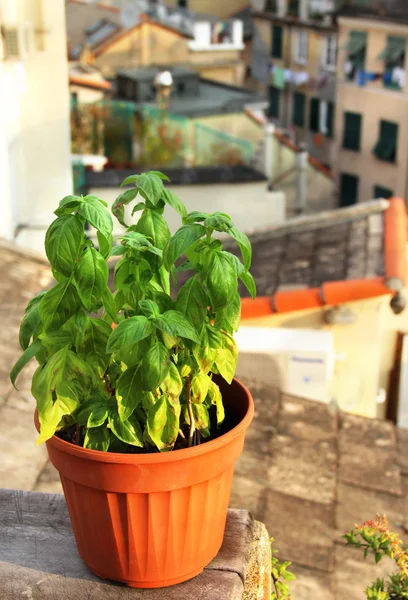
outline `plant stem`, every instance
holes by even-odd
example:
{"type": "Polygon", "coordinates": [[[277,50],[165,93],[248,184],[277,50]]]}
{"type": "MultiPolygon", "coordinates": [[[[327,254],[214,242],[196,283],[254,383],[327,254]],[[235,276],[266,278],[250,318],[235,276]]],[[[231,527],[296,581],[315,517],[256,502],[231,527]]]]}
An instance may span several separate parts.
{"type": "Polygon", "coordinates": [[[275,590],[276,600],[280,600],[280,594],[276,586],[276,582],[279,580],[274,577],[273,572],[272,574],[272,580],[273,586],[275,590]]]}
{"type": "Polygon", "coordinates": [[[191,397],[190,386],[190,375],[186,375],[186,398],[187,408],[189,416],[190,424],[188,443],[188,447],[191,447],[193,445],[193,441],[195,429],[195,423],[193,414],[192,409],[191,397]]]}

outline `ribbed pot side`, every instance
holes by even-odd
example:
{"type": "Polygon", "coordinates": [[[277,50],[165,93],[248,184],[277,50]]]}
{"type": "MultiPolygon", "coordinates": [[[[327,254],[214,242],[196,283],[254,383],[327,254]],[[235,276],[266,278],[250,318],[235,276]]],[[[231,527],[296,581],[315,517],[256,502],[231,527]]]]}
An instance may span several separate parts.
{"type": "Polygon", "coordinates": [[[79,553],[91,571],[103,578],[123,582],[132,587],[148,588],[168,586],[185,581],[200,573],[217,554],[222,544],[233,476],[234,465],[243,448],[245,432],[253,417],[253,400],[248,390],[235,379],[230,386],[219,379],[228,421],[232,427],[229,432],[214,440],[193,448],[164,453],[144,454],[122,454],[91,451],[63,441],[55,436],[46,443],[51,462],[59,472],[79,553]]]}

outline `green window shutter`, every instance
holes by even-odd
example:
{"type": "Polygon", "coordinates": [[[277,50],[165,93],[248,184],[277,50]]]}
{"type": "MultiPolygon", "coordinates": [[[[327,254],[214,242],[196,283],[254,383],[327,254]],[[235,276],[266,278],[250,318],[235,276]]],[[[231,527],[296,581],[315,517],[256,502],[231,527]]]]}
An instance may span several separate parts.
{"type": "Polygon", "coordinates": [[[183,8],[187,8],[188,6],[188,0],[178,0],[178,7],[183,8]]]}
{"type": "Polygon", "coordinates": [[[385,187],[379,186],[375,186],[374,189],[374,199],[381,198],[388,199],[394,196],[394,192],[390,189],[385,187]]]}
{"type": "Polygon", "coordinates": [[[313,98],[311,99],[310,108],[310,116],[309,127],[311,131],[315,132],[319,132],[319,112],[320,102],[318,98],[313,98]]]}
{"type": "Polygon", "coordinates": [[[335,108],[335,104],[332,102],[328,102],[327,119],[327,137],[332,138],[333,138],[334,132],[334,124],[335,108]]]}
{"type": "Polygon", "coordinates": [[[283,28],[277,25],[273,25],[272,30],[272,43],[271,54],[273,58],[281,59],[283,54],[283,28]]]}
{"type": "Polygon", "coordinates": [[[305,123],[305,112],[306,98],[305,94],[301,93],[294,93],[293,116],[293,124],[299,127],[304,127],[305,123]]]}
{"type": "Polygon", "coordinates": [[[288,14],[291,16],[298,17],[299,15],[299,7],[300,3],[299,0],[289,0],[288,10],[288,14]]]}
{"type": "Polygon", "coordinates": [[[342,173],[340,176],[340,199],[339,197],[340,207],[349,206],[358,203],[358,196],[359,178],[353,174],[342,173]]]}
{"type": "Polygon", "coordinates": [[[367,32],[361,31],[351,31],[349,39],[347,46],[347,50],[350,57],[353,57],[365,51],[367,43],[367,32]]]}
{"type": "Polygon", "coordinates": [[[398,125],[397,123],[381,120],[380,125],[380,136],[373,150],[373,152],[378,159],[390,162],[396,162],[398,133],[398,125]]]}
{"type": "Polygon", "coordinates": [[[361,143],[361,135],[362,115],[357,113],[345,112],[344,115],[344,125],[343,144],[343,148],[351,150],[360,151],[361,143]]]}
{"type": "Polygon", "coordinates": [[[280,91],[276,88],[270,85],[269,90],[269,98],[268,117],[279,118],[280,106],[280,91]]]}

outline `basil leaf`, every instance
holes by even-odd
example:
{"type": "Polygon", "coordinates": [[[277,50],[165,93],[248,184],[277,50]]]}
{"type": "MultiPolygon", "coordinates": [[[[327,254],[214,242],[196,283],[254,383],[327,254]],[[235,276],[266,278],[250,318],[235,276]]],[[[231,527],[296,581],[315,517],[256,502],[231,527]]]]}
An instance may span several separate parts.
{"type": "Polygon", "coordinates": [[[205,221],[205,219],[209,217],[209,214],[207,213],[202,212],[198,211],[191,211],[187,216],[183,218],[183,223],[186,224],[190,224],[196,222],[201,222],[205,221]]]}
{"type": "Polygon", "coordinates": [[[90,196],[85,198],[86,202],[81,203],[78,207],[78,213],[83,217],[108,240],[111,239],[113,227],[112,217],[108,211],[96,198],[90,196]]]}
{"type": "Polygon", "coordinates": [[[206,293],[197,276],[194,276],[187,281],[180,289],[177,296],[176,305],[176,309],[187,316],[198,330],[204,322],[207,312],[208,303],[208,298],[206,293]]]}
{"type": "Polygon", "coordinates": [[[149,336],[153,330],[152,324],[145,316],[139,315],[124,320],[112,331],[107,346],[107,352],[112,353],[129,348],[137,344],[141,340],[149,336]]]}
{"type": "Polygon", "coordinates": [[[110,357],[105,350],[112,330],[108,323],[98,318],[91,318],[87,317],[85,326],[83,332],[77,336],[77,350],[78,354],[84,361],[95,369],[100,376],[103,376],[109,363],[110,357]]]}
{"type": "Polygon", "coordinates": [[[171,191],[165,188],[163,188],[161,199],[168,205],[175,210],[183,218],[187,216],[187,211],[185,206],[181,200],[171,191]]]}
{"type": "MultiPolygon", "coordinates": [[[[124,220],[124,206],[128,204],[135,199],[138,193],[138,189],[129,189],[124,192],[117,197],[112,206],[112,212],[122,226],[127,227],[127,225],[124,220]]],[[[121,184],[124,185],[126,180],[121,184]]]]}
{"type": "Polygon", "coordinates": [[[224,421],[225,417],[225,410],[223,404],[222,396],[218,385],[211,381],[208,391],[208,395],[210,399],[212,404],[216,406],[217,422],[218,425],[224,421]]]}
{"type": "Polygon", "coordinates": [[[77,196],[73,195],[68,195],[63,198],[59,203],[59,208],[53,213],[59,217],[67,214],[71,214],[73,210],[75,210],[83,201],[82,197],[77,196]]]}
{"type": "Polygon", "coordinates": [[[229,232],[233,227],[233,223],[231,219],[227,216],[220,213],[214,213],[205,219],[204,224],[206,227],[210,227],[220,232],[229,232]]]}
{"type": "Polygon", "coordinates": [[[107,238],[106,236],[99,231],[97,231],[97,237],[100,255],[101,254],[105,260],[106,259],[111,255],[111,253],[113,242],[113,237],[111,233],[107,238]]]}
{"type": "Polygon", "coordinates": [[[209,437],[211,433],[210,430],[210,419],[207,407],[202,404],[193,403],[192,406],[192,410],[194,418],[195,426],[204,438],[209,437]]]}
{"type": "Polygon", "coordinates": [[[183,314],[176,310],[165,311],[165,313],[154,320],[154,325],[164,332],[173,337],[178,336],[189,339],[199,344],[199,338],[197,332],[189,320],[183,314]]]}
{"type": "Polygon", "coordinates": [[[196,224],[190,224],[188,225],[184,225],[171,237],[166,246],[163,253],[163,259],[165,267],[166,267],[168,271],[175,261],[182,255],[199,239],[206,233],[206,229],[202,225],[196,224]]]}
{"type": "Polygon", "coordinates": [[[117,381],[116,386],[116,396],[118,407],[118,413],[121,420],[123,421],[128,419],[142,400],[142,389],[140,371],[138,366],[133,366],[124,371],[117,381]]]}
{"type": "Polygon", "coordinates": [[[256,285],[251,273],[247,272],[248,273],[241,273],[240,278],[243,283],[247,289],[253,299],[256,297],[256,285]]]}
{"type": "Polygon", "coordinates": [[[252,255],[252,249],[251,244],[248,238],[244,233],[240,232],[237,228],[233,226],[228,232],[231,237],[236,240],[240,248],[243,259],[245,270],[248,271],[251,265],[252,255]]]}
{"type": "Polygon", "coordinates": [[[228,257],[221,253],[215,252],[212,257],[209,268],[209,272],[207,278],[207,286],[210,298],[212,310],[215,312],[224,308],[232,301],[237,292],[237,279],[235,269],[228,257]]]}
{"type": "Polygon", "coordinates": [[[137,212],[145,209],[146,207],[146,206],[145,202],[138,202],[134,207],[132,210],[131,215],[132,216],[137,212]]]}
{"type": "Polygon", "coordinates": [[[179,399],[183,387],[183,383],[178,369],[174,363],[170,361],[170,366],[169,371],[166,377],[163,381],[160,386],[163,392],[175,399],[179,399]]]}
{"type": "Polygon", "coordinates": [[[57,284],[44,294],[39,304],[39,312],[42,324],[43,324],[45,331],[59,329],[72,315],[76,313],[80,306],[81,302],[76,290],[75,286],[71,284],[70,279],[67,279],[57,284]]]}
{"type": "Polygon", "coordinates": [[[142,312],[147,318],[152,319],[158,317],[160,314],[160,309],[156,302],[155,302],[151,300],[143,300],[139,301],[138,306],[142,312]]]}
{"type": "Polygon", "coordinates": [[[25,350],[29,345],[30,341],[40,322],[39,304],[45,292],[41,292],[41,293],[31,300],[26,309],[25,314],[22,321],[20,325],[19,336],[19,342],[22,349],[25,350]]]}
{"type": "Polygon", "coordinates": [[[84,447],[92,450],[96,450],[106,452],[108,451],[110,443],[110,439],[109,430],[104,426],[94,427],[86,430],[84,442],[84,447]]]}
{"type": "Polygon", "coordinates": [[[162,250],[165,246],[170,237],[170,232],[167,223],[160,213],[155,210],[146,208],[143,212],[141,217],[135,227],[138,232],[142,233],[149,238],[156,247],[162,250]]]}
{"type": "Polygon", "coordinates": [[[143,359],[141,370],[142,387],[144,391],[153,391],[159,387],[168,374],[170,367],[170,354],[166,347],[162,343],[158,342],[150,347],[143,359]]]}
{"type": "Polygon", "coordinates": [[[42,344],[41,340],[37,339],[34,343],[27,347],[24,352],[17,361],[14,365],[10,373],[10,380],[15,388],[15,382],[18,375],[24,367],[42,348],[42,344]]]}
{"type": "Polygon", "coordinates": [[[102,301],[105,311],[104,315],[104,319],[108,322],[112,323],[118,323],[118,320],[116,310],[114,297],[110,289],[106,286],[102,292],[102,301]],[[108,318],[105,318],[107,314],[108,318]]]}
{"type": "Polygon", "coordinates": [[[133,415],[126,420],[122,421],[119,416],[117,410],[110,410],[108,418],[109,425],[115,436],[121,440],[121,441],[134,446],[143,447],[143,435],[139,424],[137,420],[133,415]]]}
{"type": "Polygon", "coordinates": [[[137,189],[144,199],[149,201],[155,206],[161,198],[163,191],[163,184],[161,178],[151,172],[141,174],[137,177],[136,184],[137,189]]]}
{"type": "Polygon", "coordinates": [[[45,249],[47,257],[54,269],[67,276],[71,275],[85,240],[84,233],[84,225],[82,220],[74,215],[65,215],[54,220],[49,227],[46,233],[45,240],[45,249]]]}
{"type": "Polygon", "coordinates": [[[166,175],[159,171],[157,171],[151,170],[153,171],[149,171],[150,176],[151,175],[155,175],[161,179],[162,180],[164,180],[170,182],[170,178],[166,175]]]}
{"type": "Polygon", "coordinates": [[[241,299],[239,293],[237,292],[231,302],[223,309],[217,312],[215,320],[215,326],[219,329],[225,328],[226,324],[234,331],[238,331],[240,325],[241,313],[241,299]]]}
{"type": "Polygon", "coordinates": [[[197,373],[192,379],[191,384],[192,402],[200,403],[204,402],[208,392],[209,384],[211,380],[206,374],[202,373],[197,373]]]}
{"type": "Polygon", "coordinates": [[[168,397],[164,395],[156,401],[156,402],[149,410],[147,418],[147,432],[150,438],[160,451],[168,451],[172,449],[177,439],[180,425],[180,404],[177,402],[172,402],[168,397]]]}
{"type": "Polygon", "coordinates": [[[92,311],[100,301],[103,292],[107,285],[109,273],[107,264],[101,254],[94,248],[88,247],[81,256],[75,270],[75,279],[77,286],[77,291],[85,307],[88,311],[92,311]]]}

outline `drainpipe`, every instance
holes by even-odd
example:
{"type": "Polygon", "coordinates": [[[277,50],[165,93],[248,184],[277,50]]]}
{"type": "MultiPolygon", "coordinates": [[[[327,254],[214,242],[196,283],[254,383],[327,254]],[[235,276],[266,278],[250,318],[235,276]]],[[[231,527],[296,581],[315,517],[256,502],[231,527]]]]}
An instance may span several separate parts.
{"type": "Polygon", "coordinates": [[[307,175],[308,153],[304,145],[300,145],[299,150],[296,155],[296,214],[299,215],[305,213],[307,201],[307,175]]]}
{"type": "Polygon", "coordinates": [[[264,173],[268,180],[268,184],[271,184],[274,175],[273,154],[273,144],[275,129],[275,125],[272,123],[267,123],[264,128],[264,173]]]}

